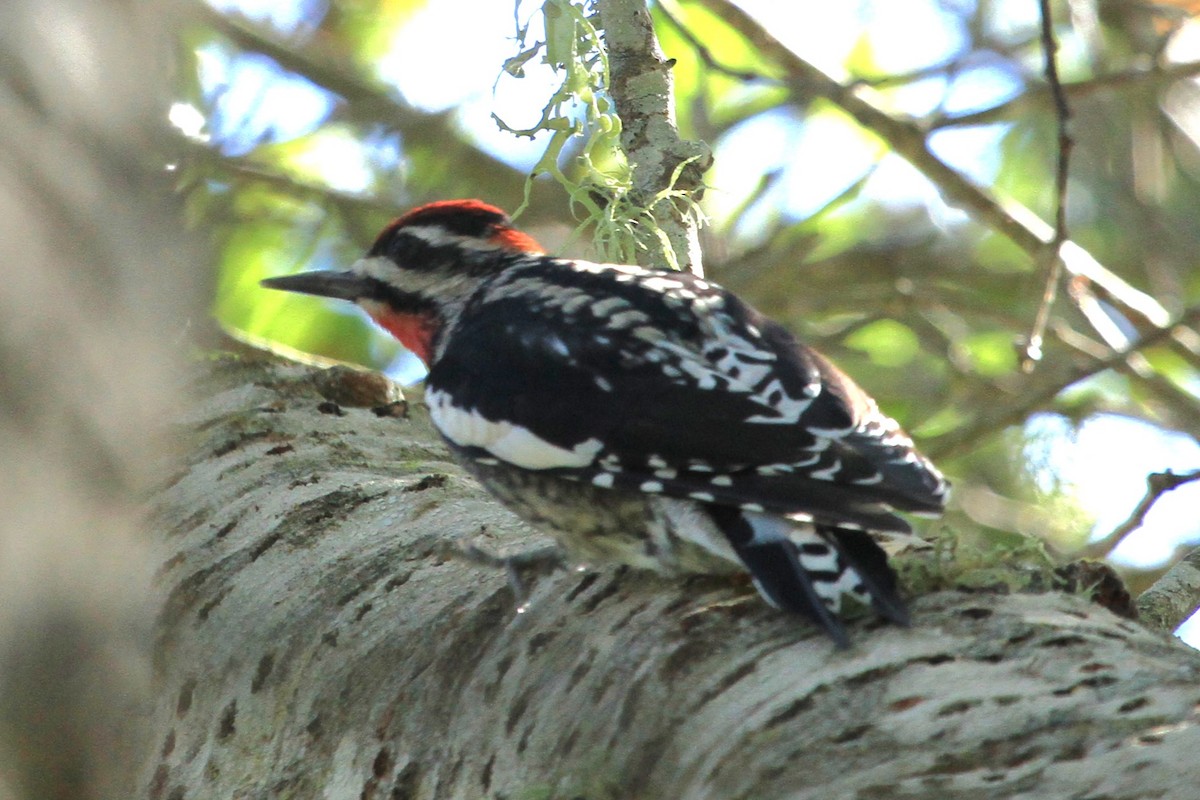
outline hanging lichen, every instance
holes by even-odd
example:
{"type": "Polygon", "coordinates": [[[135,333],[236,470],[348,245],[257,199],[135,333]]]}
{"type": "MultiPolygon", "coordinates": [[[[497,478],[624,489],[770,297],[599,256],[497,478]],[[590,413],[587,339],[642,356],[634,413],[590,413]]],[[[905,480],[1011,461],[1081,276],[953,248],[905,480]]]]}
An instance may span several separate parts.
{"type": "Polygon", "coordinates": [[[525,182],[525,198],[516,215],[528,205],[533,180],[540,174],[550,175],[569,195],[572,212],[580,222],[576,236],[591,226],[593,246],[601,260],[636,264],[638,251],[660,246],[667,263],[677,269],[680,264],[668,237],[658,224],[651,209],[666,199],[674,204],[681,214],[699,223],[702,212],[686,192],[674,188],[688,160],[674,170],[669,186],[641,204],[635,200],[631,169],[620,142],[621,122],[606,91],[610,84],[609,65],[603,40],[594,23],[593,0],[577,3],[566,0],[544,0],[541,10],[545,26],[545,41],[527,44],[529,25],[517,24],[516,37],[519,53],[504,63],[504,71],[515,78],[524,77],[524,66],[544,50],[544,62],[563,80],[543,109],[538,122],[527,128],[513,128],[495,114],[491,115],[504,131],[531,138],[544,130],[549,134],[549,143],[525,182]],[[577,138],[579,146],[565,170],[562,165],[567,145],[577,138]]]}

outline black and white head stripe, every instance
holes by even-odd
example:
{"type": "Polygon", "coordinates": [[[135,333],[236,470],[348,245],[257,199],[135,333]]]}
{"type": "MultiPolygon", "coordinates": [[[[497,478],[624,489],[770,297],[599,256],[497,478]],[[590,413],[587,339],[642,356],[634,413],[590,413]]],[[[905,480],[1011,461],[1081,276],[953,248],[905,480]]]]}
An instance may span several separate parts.
{"type": "Polygon", "coordinates": [[[422,206],[397,219],[383,230],[368,252],[365,258],[390,261],[403,270],[429,270],[450,269],[460,271],[467,275],[484,275],[506,266],[505,261],[494,258],[497,253],[512,255],[544,252],[534,239],[512,227],[509,217],[497,208],[478,201],[443,201],[422,206]]]}
{"type": "Polygon", "coordinates": [[[459,248],[466,251],[489,252],[503,251],[507,249],[503,244],[469,234],[458,233],[438,225],[420,225],[410,224],[395,233],[389,243],[392,249],[391,255],[395,254],[396,248],[404,246],[404,239],[408,237],[417,240],[432,249],[449,248],[459,248]]]}
{"type": "Polygon", "coordinates": [[[405,231],[418,230],[428,231],[436,229],[459,240],[467,238],[486,240],[499,228],[508,228],[511,224],[509,217],[497,208],[478,201],[442,201],[422,206],[396,219],[382,231],[367,254],[368,257],[391,255],[390,250],[396,242],[398,234],[405,231]]]}

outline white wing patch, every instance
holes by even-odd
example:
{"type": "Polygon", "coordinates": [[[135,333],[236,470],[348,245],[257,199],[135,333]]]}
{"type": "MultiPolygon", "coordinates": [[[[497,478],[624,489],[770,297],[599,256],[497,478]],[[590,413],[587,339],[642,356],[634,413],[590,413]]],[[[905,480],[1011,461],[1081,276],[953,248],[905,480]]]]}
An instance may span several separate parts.
{"type": "Polygon", "coordinates": [[[603,445],[598,439],[591,438],[568,449],[550,443],[525,427],[509,422],[488,420],[475,410],[465,410],[454,405],[447,394],[431,389],[426,395],[432,421],[442,435],[458,446],[482,448],[503,461],[526,469],[543,469],[581,467],[591,464],[603,445]]]}

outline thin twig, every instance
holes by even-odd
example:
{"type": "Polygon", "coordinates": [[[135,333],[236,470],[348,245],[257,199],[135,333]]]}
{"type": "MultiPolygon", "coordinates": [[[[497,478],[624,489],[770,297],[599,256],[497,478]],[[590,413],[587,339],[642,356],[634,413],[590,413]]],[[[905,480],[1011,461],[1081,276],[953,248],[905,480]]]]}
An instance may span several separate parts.
{"type": "Polygon", "coordinates": [[[766,81],[779,84],[778,80],[757,72],[732,68],[718,61],[709,48],[700,41],[680,19],[678,14],[679,9],[673,0],[660,0],[657,5],[657,10],[692,48],[708,69],[742,81],[766,81]]]}
{"type": "MultiPolygon", "coordinates": [[[[924,130],[910,120],[897,118],[885,111],[872,90],[864,86],[845,86],[793,52],[740,8],[727,0],[696,0],[752,42],[762,55],[782,68],[788,83],[798,95],[815,94],[837,105],[866,129],[883,139],[892,150],[920,170],[944,195],[948,203],[966,208],[979,220],[1003,235],[1036,260],[1041,258],[1054,239],[1054,229],[1030,210],[1014,201],[997,198],[939,159],[929,148],[924,130]]],[[[1170,324],[1170,314],[1157,300],[1132,286],[1108,269],[1075,241],[1063,241],[1059,250],[1064,267],[1071,275],[1082,275],[1106,291],[1115,302],[1135,312],[1156,328],[1170,324]]]]}
{"type": "MultiPolygon", "coordinates": [[[[980,220],[1014,242],[1035,260],[1040,260],[1054,239],[1054,228],[1021,204],[998,199],[937,158],[929,149],[924,131],[912,122],[891,116],[874,99],[868,87],[846,87],[795,54],[738,7],[725,0],[696,0],[752,42],[766,58],[781,66],[794,92],[815,93],[839,106],[864,127],[879,136],[896,152],[922,171],[952,203],[967,208],[980,220]]],[[[1149,323],[1150,330],[1129,347],[1119,349],[1111,358],[1052,374],[1023,388],[1016,401],[1002,406],[986,402],[977,417],[927,445],[927,452],[937,459],[974,446],[982,435],[1022,421],[1029,412],[1050,403],[1067,385],[1107,369],[1122,367],[1138,349],[1162,340],[1176,324],[1194,325],[1200,318],[1200,309],[1193,309],[1174,321],[1158,300],[1130,286],[1074,241],[1064,240],[1058,250],[1065,270],[1090,282],[1116,305],[1131,310],[1149,323]]]]}
{"type": "Polygon", "coordinates": [[[947,434],[924,444],[923,448],[928,456],[938,459],[950,457],[977,445],[981,438],[989,433],[1020,422],[1031,412],[1048,404],[1065,388],[1078,381],[1111,369],[1121,368],[1130,356],[1147,347],[1158,344],[1170,338],[1178,326],[1190,327],[1200,323],[1200,305],[1188,309],[1172,324],[1149,332],[1126,349],[1082,367],[1070,368],[1059,374],[1045,374],[1039,382],[1025,386],[1010,403],[978,403],[984,410],[975,417],[947,434]]]}
{"type": "Polygon", "coordinates": [[[198,4],[195,11],[205,23],[242,48],[266,55],[285,69],[306,77],[354,104],[370,106],[377,115],[381,109],[391,108],[394,112],[403,112],[408,110],[402,101],[380,83],[365,79],[340,55],[318,41],[305,41],[302,47],[266,28],[238,15],[221,12],[204,4],[198,4]]]}
{"type": "MultiPolygon", "coordinates": [[[[368,126],[384,125],[403,136],[408,151],[415,145],[431,148],[444,163],[455,165],[455,175],[471,175],[471,188],[479,195],[495,202],[519,198],[526,174],[483,153],[453,134],[453,110],[429,114],[415,110],[386,85],[363,76],[343,54],[317,41],[307,41],[301,46],[256,23],[235,14],[226,14],[199,2],[194,9],[200,20],[241,49],[265,55],[287,70],[303,76],[346,100],[336,112],[342,119],[368,126]]],[[[548,185],[538,184],[534,206],[542,213],[553,204],[561,204],[561,200],[548,185]]]]}
{"type": "Polygon", "coordinates": [[[1200,608],[1200,548],[1195,548],[1172,567],[1137,599],[1136,604],[1142,623],[1148,627],[1165,632],[1173,631],[1200,608]]]}
{"type": "Polygon", "coordinates": [[[322,203],[326,203],[352,213],[392,214],[396,211],[396,204],[373,196],[347,193],[331,188],[327,185],[306,181],[245,158],[225,155],[216,150],[179,136],[177,143],[190,163],[200,164],[219,173],[261,183],[278,188],[290,195],[312,199],[322,203]]]}
{"type": "Polygon", "coordinates": [[[1160,473],[1153,473],[1147,476],[1147,491],[1128,518],[1101,539],[1089,544],[1082,555],[1087,558],[1102,558],[1108,556],[1128,535],[1142,526],[1146,516],[1157,501],[1164,495],[1179,487],[1200,479],[1200,470],[1186,473],[1175,473],[1168,471],[1160,473]]]}
{"type": "Polygon", "coordinates": [[[1058,45],[1054,35],[1052,14],[1049,0],[1039,0],[1041,20],[1041,39],[1045,63],[1045,75],[1053,97],[1058,130],[1058,153],[1055,183],[1056,207],[1054,231],[1049,248],[1045,250],[1046,274],[1045,288],[1025,348],[1022,369],[1028,373],[1042,357],[1042,345],[1047,324],[1057,293],[1062,271],[1061,247],[1067,239],[1066,200],[1070,153],[1073,143],[1068,132],[1070,112],[1057,69],[1057,55],[1058,45]]]}
{"type": "Polygon", "coordinates": [[[961,55],[956,55],[951,58],[906,72],[855,78],[854,84],[867,86],[879,90],[901,87],[933,77],[949,76],[955,74],[963,68],[964,60],[961,55]]]}
{"type": "MultiPolygon", "coordinates": [[[[1105,91],[1142,87],[1148,84],[1154,88],[1164,87],[1176,82],[1200,74],[1200,60],[1162,67],[1144,68],[1102,75],[1085,80],[1063,84],[1062,88],[1068,98],[1074,101],[1105,91]]],[[[975,112],[935,119],[929,126],[931,130],[952,127],[976,126],[1008,120],[1053,100],[1049,86],[1035,85],[1027,87],[1019,96],[1005,103],[975,112]]]]}

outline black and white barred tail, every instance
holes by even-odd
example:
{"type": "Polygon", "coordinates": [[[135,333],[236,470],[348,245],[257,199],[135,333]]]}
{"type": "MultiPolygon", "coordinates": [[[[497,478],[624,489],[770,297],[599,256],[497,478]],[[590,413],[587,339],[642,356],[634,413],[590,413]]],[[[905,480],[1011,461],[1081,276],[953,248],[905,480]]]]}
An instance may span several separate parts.
{"type": "Polygon", "coordinates": [[[452,447],[481,482],[512,511],[556,539],[574,563],[591,564],[619,563],[669,576],[748,572],[762,597],[774,607],[809,618],[827,632],[840,647],[849,645],[849,637],[839,617],[849,603],[868,606],[887,619],[906,626],[910,620],[885,553],[868,533],[853,528],[816,524],[783,516],[708,503],[605,488],[545,473],[472,458],[473,451],[452,447]]]}
{"type": "Polygon", "coordinates": [[[737,556],[749,572],[761,596],[774,607],[806,616],[822,627],[841,648],[849,645],[849,638],[839,617],[848,601],[871,607],[879,614],[892,622],[907,626],[910,619],[905,605],[898,593],[896,577],[882,549],[869,534],[861,530],[827,525],[815,525],[786,518],[726,507],[710,506],[707,510],[728,540],[737,556]]]}

